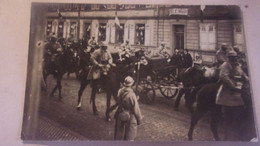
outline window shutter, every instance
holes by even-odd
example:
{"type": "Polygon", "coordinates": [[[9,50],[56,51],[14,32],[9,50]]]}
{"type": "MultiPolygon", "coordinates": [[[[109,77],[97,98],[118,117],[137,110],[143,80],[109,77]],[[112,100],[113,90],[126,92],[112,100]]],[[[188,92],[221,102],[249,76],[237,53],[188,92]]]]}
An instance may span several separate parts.
{"type": "Polygon", "coordinates": [[[135,24],[131,23],[133,24],[130,24],[129,34],[130,32],[129,37],[129,42],[130,44],[134,44],[135,42],[135,24]]]}
{"type": "Polygon", "coordinates": [[[125,24],[124,35],[124,42],[127,40],[129,40],[129,36],[128,38],[129,35],[128,32],[129,34],[130,24],[128,23],[125,24]]]}
{"type": "Polygon", "coordinates": [[[208,43],[208,33],[207,26],[205,25],[201,25],[200,30],[200,46],[201,50],[206,50],[208,46],[207,41],[208,43]]]}
{"type": "Polygon", "coordinates": [[[116,33],[115,35],[116,31],[115,23],[113,22],[114,23],[110,23],[111,33],[110,31],[111,35],[111,43],[115,43],[115,39],[116,33]]]}
{"type": "Polygon", "coordinates": [[[146,25],[145,23],[145,45],[149,46],[150,45],[151,31],[151,24],[147,23],[146,25]]]}
{"type": "Polygon", "coordinates": [[[200,46],[201,50],[215,50],[216,44],[216,31],[215,24],[201,24],[200,27],[200,46]]]}
{"type": "Polygon", "coordinates": [[[216,46],[216,36],[215,25],[209,25],[209,29],[207,30],[209,30],[208,35],[209,40],[208,38],[209,43],[208,41],[209,44],[208,45],[208,50],[215,50],[216,46]]]}
{"type": "Polygon", "coordinates": [[[106,40],[104,41],[109,42],[112,40],[108,40],[113,38],[110,38],[110,35],[111,31],[110,33],[111,27],[112,27],[110,23],[106,23],[106,40]]]}

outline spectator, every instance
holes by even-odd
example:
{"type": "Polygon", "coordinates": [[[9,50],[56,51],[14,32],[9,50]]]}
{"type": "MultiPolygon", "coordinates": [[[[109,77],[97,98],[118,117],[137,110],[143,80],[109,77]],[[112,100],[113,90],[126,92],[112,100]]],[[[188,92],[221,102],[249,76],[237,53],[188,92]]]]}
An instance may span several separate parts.
{"type": "Polygon", "coordinates": [[[191,67],[193,63],[191,54],[189,53],[187,49],[185,49],[184,52],[184,63],[183,67],[186,68],[187,68],[191,67]]]}

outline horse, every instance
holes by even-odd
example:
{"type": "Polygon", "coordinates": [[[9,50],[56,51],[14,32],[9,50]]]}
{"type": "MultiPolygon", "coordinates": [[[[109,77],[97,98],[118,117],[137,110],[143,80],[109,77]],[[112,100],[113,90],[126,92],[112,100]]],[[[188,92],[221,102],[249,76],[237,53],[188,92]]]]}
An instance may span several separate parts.
{"type": "Polygon", "coordinates": [[[52,74],[56,80],[56,85],[53,89],[50,95],[51,96],[53,96],[55,91],[56,91],[58,87],[59,91],[59,100],[63,99],[62,98],[61,93],[61,87],[62,89],[61,83],[62,77],[66,72],[66,66],[65,61],[66,63],[65,55],[63,54],[58,54],[54,60],[53,62],[45,62],[43,68],[43,79],[46,86],[46,79],[48,76],[48,75],[52,74]]]}
{"type": "Polygon", "coordinates": [[[63,75],[67,72],[71,70],[71,68],[74,64],[74,63],[70,58],[71,55],[70,52],[66,51],[55,54],[49,55],[48,59],[45,55],[45,60],[43,64],[43,80],[46,86],[46,80],[48,76],[48,75],[52,74],[55,77],[56,81],[56,85],[53,89],[50,95],[52,97],[57,89],[59,90],[59,100],[63,99],[62,98],[61,93],[62,85],[61,87],[61,82],[63,75]]]}
{"type": "MultiPolygon", "coordinates": [[[[212,83],[207,83],[203,85],[202,86],[197,92],[196,96],[197,98],[197,105],[194,112],[192,114],[190,126],[188,133],[188,139],[192,141],[192,136],[195,126],[200,119],[209,111],[211,112],[211,120],[210,127],[213,134],[215,140],[219,142],[220,138],[218,134],[218,126],[221,119],[222,111],[222,106],[217,104],[216,103],[216,99],[220,85],[222,84],[218,83],[210,82],[212,83]]],[[[253,123],[253,124],[249,124],[253,130],[248,132],[252,136],[246,140],[249,140],[256,135],[255,134],[254,132],[254,124],[252,108],[251,97],[249,94],[249,82],[245,80],[241,90],[241,97],[243,97],[243,100],[245,104],[245,107],[239,106],[241,107],[229,107],[229,116],[227,116],[226,123],[232,123],[232,117],[235,116],[231,114],[234,114],[239,116],[244,115],[252,115],[250,116],[244,116],[243,118],[239,118],[239,122],[243,120],[250,123],[250,122],[253,123]]],[[[226,127],[225,132],[225,139],[227,139],[229,130],[229,127],[226,127]]],[[[248,129],[248,125],[247,125],[244,125],[243,129],[248,129]]],[[[242,131],[239,131],[243,134],[245,130],[242,131]]],[[[244,137],[246,136],[245,134],[244,137]]]]}
{"type": "Polygon", "coordinates": [[[197,67],[193,66],[195,67],[190,67],[186,69],[181,70],[179,74],[179,81],[183,84],[183,88],[179,88],[179,93],[176,99],[174,107],[174,110],[178,111],[178,107],[182,96],[184,95],[185,100],[185,104],[191,113],[193,112],[193,104],[196,100],[194,95],[195,95],[198,90],[206,83],[212,82],[216,82],[217,80],[217,76],[215,76],[215,74],[209,76],[208,73],[207,67],[200,67],[202,68],[197,67]]]}
{"type": "Polygon", "coordinates": [[[79,77],[79,65],[80,59],[78,55],[78,52],[72,49],[69,49],[65,50],[65,52],[66,53],[68,58],[67,59],[69,60],[67,66],[68,66],[67,75],[69,78],[70,73],[75,73],[77,78],[79,77]]]}
{"type": "MultiPolygon", "coordinates": [[[[117,106],[117,104],[116,104],[111,107],[111,96],[113,96],[116,101],[117,95],[117,93],[123,81],[123,79],[127,76],[132,74],[128,72],[133,72],[133,65],[131,64],[127,64],[123,61],[118,61],[119,58],[117,54],[112,54],[112,55],[114,62],[116,65],[115,67],[111,67],[106,76],[106,81],[104,85],[103,83],[103,87],[106,93],[107,99],[106,115],[106,119],[107,121],[111,121],[110,114],[117,106]]],[[[87,80],[87,77],[90,70],[90,67],[85,67],[80,74],[79,81],[80,79],[80,88],[78,92],[78,100],[77,109],[80,110],[81,108],[81,97],[85,89],[90,82],[90,80],[87,80]]],[[[95,100],[95,96],[94,99],[91,99],[92,103],[92,106],[94,114],[95,114],[96,107],[95,100]]]]}

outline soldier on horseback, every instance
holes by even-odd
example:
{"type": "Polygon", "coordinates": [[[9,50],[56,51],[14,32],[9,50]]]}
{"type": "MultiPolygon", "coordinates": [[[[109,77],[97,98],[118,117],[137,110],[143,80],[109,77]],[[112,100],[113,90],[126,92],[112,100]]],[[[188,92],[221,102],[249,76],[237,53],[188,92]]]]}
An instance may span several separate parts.
{"type": "Polygon", "coordinates": [[[91,60],[93,64],[92,68],[89,72],[87,79],[90,80],[92,80],[92,85],[91,100],[93,103],[93,110],[94,114],[97,114],[97,111],[95,103],[95,96],[98,89],[98,84],[99,82],[101,86],[105,85],[107,78],[108,73],[111,66],[115,66],[115,63],[114,65],[113,60],[111,54],[107,49],[107,45],[103,43],[102,42],[100,49],[96,50],[93,54],[92,53],[91,60]]]}
{"type": "Polygon", "coordinates": [[[96,47],[97,43],[94,36],[92,36],[92,37],[88,42],[88,46],[90,47],[90,51],[91,53],[94,52],[96,47]]]}
{"type": "Polygon", "coordinates": [[[45,65],[51,65],[48,67],[53,68],[54,68],[54,64],[55,66],[54,62],[58,55],[59,57],[60,53],[61,55],[63,51],[61,44],[57,41],[57,38],[53,37],[51,37],[50,42],[46,44],[44,52],[44,61],[45,65]]]}
{"type": "Polygon", "coordinates": [[[224,117],[226,122],[225,126],[227,126],[226,128],[226,132],[225,139],[229,138],[228,137],[228,127],[233,124],[234,120],[242,113],[244,105],[245,105],[243,98],[242,92],[241,91],[243,83],[247,82],[248,80],[248,76],[242,71],[241,67],[237,61],[237,54],[234,50],[230,50],[227,55],[228,57],[228,61],[222,63],[219,67],[219,83],[221,84],[219,88],[218,93],[216,97],[216,104],[223,106],[224,113],[225,113],[224,117]]]}

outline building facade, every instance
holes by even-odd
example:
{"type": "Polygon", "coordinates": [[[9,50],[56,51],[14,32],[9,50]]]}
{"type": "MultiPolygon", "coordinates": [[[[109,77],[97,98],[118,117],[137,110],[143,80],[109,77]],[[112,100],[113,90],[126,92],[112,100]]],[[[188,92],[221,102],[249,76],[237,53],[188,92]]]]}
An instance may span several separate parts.
{"type": "Polygon", "coordinates": [[[193,5],[189,6],[185,5],[123,5],[109,4],[105,5],[95,4],[50,4],[48,7],[48,12],[46,22],[46,36],[53,32],[58,37],[62,37],[66,39],[82,39],[87,40],[94,36],[97,41],[107,41],[110,47],[116,47],[128,40],[132,46],[138,48],[142,47],[153,51],[160,46],[161,42],[164,42],[171,53],[173,53],[175,49],[188,49],[193,57],[200,56],[204,63],[211,63],[215,62],[215,53],[222,43],[239,46],[240,50],[244,52],[244,36],[240,8],[237,6],[197,6],[193,5]],[[116,18],[118,18],[120,25],[119,27],[115,24],[116,18]]]}

